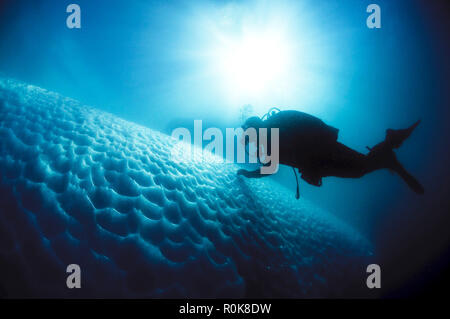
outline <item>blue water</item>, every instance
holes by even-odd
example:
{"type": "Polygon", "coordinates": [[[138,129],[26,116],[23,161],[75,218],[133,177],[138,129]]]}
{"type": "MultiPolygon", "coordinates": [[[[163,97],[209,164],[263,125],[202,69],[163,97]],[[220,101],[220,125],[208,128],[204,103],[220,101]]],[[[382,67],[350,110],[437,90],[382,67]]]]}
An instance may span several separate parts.
{"type": "Polygon", "coordinates": [[[2,193],[0,228],[2,235],[0,250],[2,269],[1,286],[9,297],[202,297],[337,297],[358,295],[353,286],[361,277],[358,270],[364,268],[373,252],[366,239],[344,223],[305,200],[298,202],[283,187],[272,181],[244,180],[236,174],[237,166],[230,164],[184,161],[175,157],[173,150],[177,140],[158,132],[126,121],[50,92],[12,80],[0,79],[0,189],[2,193]],[[74,262],[82,268],[82,290],[70,290],[65,285],[66,266],[74,262]]]}
{"type": "MultiPolygon", "coordinates": [[[[366,7],[372,1],[323,1],[320,5],[313,1],[170,1],[76,1],[82,9],[82,27],[79,31],[65,26],[67,2],[46,1],[10,1],[0,2],[0,71],[5,78],[14,78],[59,93],[113,114],[119,118],[159,131],[167,132],[178,123],[192,123],[192,119],[203,119],[207,125],[223,128],[240,126],[242,105],[250,104],[254,114],[261,116],[272,106],[303,111],[316,115],[332,126],[339,128],[339,141],[361,152],[383,140],[386,128],[404,128],[421,118],[421,124],[397,153],[399,159],[409,171],[421,181],[426,191],[425,196],[418,196],[410,191],[400,178],[385,171],[377,171],[359,180],[326,178],[320,188],[301,182],[301,194],[304,199],[354,228],[372,243],[381,263],[391,268],[392,288],[400,287],[448,249],[449,238],[446,234],[448,200],[445,193],[448,186],[449,133],[447,127],[449,96],[447,88],[449,76],[448,41],[444,31],[448,25],[448,6],[439,2],[429,5],[414,1],[377,1],[382,10],[382,29],[366,28],[366,7]],[[290,55],[285,71],[274,82],[269,80],[259,92],[247,92],[225,79],[218,50],[230,39],[236,39],[248,29],[257,32],[269,28],[282,29],[290,55]],[[405,253],[410,246],[415,247],[415,252],[405,253]]],[[[294,196],[295,180],[290,169],[284,166],[271,182],[286,187],[286,196],[294,196]]]]}

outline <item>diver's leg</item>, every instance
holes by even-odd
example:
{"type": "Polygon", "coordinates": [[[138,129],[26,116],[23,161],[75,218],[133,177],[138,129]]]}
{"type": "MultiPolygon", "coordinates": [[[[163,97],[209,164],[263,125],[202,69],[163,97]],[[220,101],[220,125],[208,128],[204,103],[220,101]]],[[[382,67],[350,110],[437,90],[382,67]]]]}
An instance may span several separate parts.
{"type": "Polygon", "coordinates": [[[259,178],[269,176],[272,174],[261,174],[260,169],[255,169],[257,170],[250,171],[243,169],[239,169],[237,173],[238,175],[242,175],[248,178],[259,178]]]}

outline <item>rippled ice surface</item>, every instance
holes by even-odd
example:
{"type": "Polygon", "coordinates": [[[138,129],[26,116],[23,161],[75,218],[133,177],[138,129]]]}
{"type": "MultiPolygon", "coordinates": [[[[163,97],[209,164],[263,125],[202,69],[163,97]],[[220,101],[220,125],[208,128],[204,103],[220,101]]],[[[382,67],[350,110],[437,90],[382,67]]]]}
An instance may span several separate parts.
{"type": "Polygon", "coordinates": [[[270,180],[248,180],[236,176],[237,166],[233,164],[205,163],[172,160],[171,153],[175,140],[168,136],[83,105],[76,101],[11,79],[0,79],[0,293],[7,296],[34,297],[305,297],[349,296],[360,273],[364,276],[370,247],[363,238],[349,227],[304,200],[295,200],[293,190],[287,190],[270,180]],[[72,263],[80,264],[82,274],[82,288],[70,290],[66,286],[66,266],[72,263]]]}

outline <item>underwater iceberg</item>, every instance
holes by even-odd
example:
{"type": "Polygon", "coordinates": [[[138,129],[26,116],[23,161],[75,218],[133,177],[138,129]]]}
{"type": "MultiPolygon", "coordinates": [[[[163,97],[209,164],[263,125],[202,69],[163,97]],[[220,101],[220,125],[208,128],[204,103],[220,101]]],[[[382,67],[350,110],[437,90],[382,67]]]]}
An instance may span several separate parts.
{"type": "Polygon", "coordinates": [[[237,176],[238,165],[227,163],[175,161],[171,157],[171,151],[177,141],[169,136],[124,120],[49,91],[14,80],[0,77],[0,295],[8,297],[112,297],[135,298],[188,297],[346,297],[365,287],[366,268],[373,250],[365,239],[349,226],[303,199],[295,200],[294,193],[268,178],[251,180],[237,176]],[[69,289],[66,285],[68,264],[78,264],[81,269],[81,289],[69,289]]]}

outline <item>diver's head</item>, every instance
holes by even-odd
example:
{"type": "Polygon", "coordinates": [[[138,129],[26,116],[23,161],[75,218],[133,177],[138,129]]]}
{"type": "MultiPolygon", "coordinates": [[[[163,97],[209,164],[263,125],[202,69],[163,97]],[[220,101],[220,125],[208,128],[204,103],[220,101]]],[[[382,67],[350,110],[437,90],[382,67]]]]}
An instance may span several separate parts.
{"type": "Polygon", "coordinates": [[[264,126],[263,122],[259,117],[255,116],[248,118],[242,126],[243,131],[244,130],[246,130],[249,128],[253,128],[258,129],[264,126]]]}
{"type": "Polygon", "coordinates": [[[246,131],[251,128],[252,128],[257,131],[262,127],[264,126],[263,120],[262,119],[256,116],[255,116],[248,118],[242,126],[243,131],[244,131],[241,138],[241,142],[244,146],[245,147],[250,143],[250,139],[245,137],[249,136],[246,131]]]}

